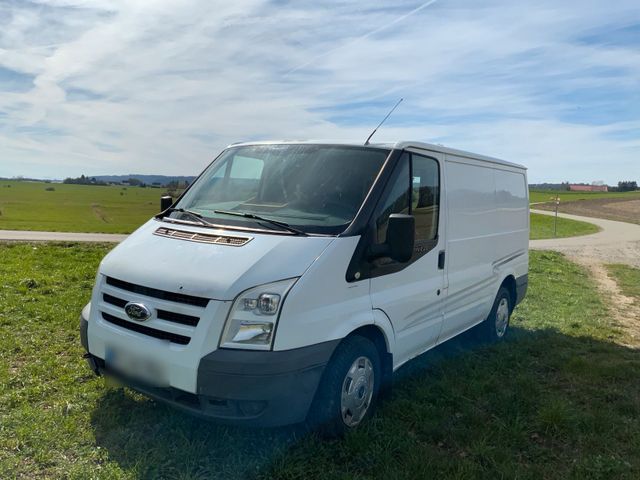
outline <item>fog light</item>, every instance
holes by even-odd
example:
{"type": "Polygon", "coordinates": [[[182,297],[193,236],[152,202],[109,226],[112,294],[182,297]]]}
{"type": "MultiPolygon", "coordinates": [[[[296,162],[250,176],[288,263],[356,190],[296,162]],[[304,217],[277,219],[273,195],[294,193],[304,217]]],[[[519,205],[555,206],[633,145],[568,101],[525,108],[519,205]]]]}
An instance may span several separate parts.
{"type": "Polygon", "coordinates": [[[263,401],[239,401],[238,406],[244,415],[250,417],[259,415],[261,413],[266,409],[267,403],[263,401]]]}

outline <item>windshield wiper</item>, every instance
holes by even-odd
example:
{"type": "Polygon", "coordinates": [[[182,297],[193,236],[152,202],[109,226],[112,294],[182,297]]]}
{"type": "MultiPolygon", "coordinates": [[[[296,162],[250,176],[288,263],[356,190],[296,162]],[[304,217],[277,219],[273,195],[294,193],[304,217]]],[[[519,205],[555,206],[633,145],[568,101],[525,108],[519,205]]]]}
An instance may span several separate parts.
{"type": "Polygon", "coordinates": [[[268,218],[263,217],[252,213],[244,212],[238,212],[223,210],[214,210],[214,213],[230,215],[242,217],[256,220],[265,222],[279,227],[297,235],[304,236],[309,236],[306,232],[295,228],[284,222],[282,222],[268,218]]]}
{"type": "Polygon", "coordinates": [[[170,208],[162,213],[171,213],[176,212],[188,215],[196,220],[196,222],[204,226],[213,227],[218,228],[218,227],[205,220],[203,216],[196,212],[187,209],[181,208],[170,208]]]}

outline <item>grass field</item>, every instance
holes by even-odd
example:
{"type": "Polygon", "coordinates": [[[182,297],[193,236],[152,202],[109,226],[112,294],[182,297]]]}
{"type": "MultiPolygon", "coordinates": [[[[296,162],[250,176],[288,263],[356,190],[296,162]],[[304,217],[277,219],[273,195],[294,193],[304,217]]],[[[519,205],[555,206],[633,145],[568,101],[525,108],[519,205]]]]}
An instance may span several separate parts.
{"type": "Polygon", "coordinates": [[[561,204],[563,203],[586,200],[605,198],[625,200],[630,199],[640,199],[640,191],[630,192],[581,192],[559,191],[543,190],[545,191],[535,190],[530,190],[530,203],[545,202],[550,202],[554,199],[556,195],[559,195],[561,204]]]}
{"type": "Polygon", "coordinates": [[[0,229],[59,231],[115,233],[130,233],[160,210],[160,196],[166,191],[158,188],[49,184],[41,182],[9,181],[0,180],[0,229]],[[55,189],[48,192],[48,188],[55,189]]]}
{"type": "MultiPolygon", "coordinates": [[[[560,238],[585,235],[599,232],[599,227],[590,223],[561,218],[559,217],[557,221],[557,231],[555,237],[560,238]]],[[[541,239],[554,238],[554,217],[546,215],[532,213],[530,217],[530,239],[534,240],[541,239]]]]}
{"type": "MultiPolygon", "coordinates": [[[[130,233],[147,220],[159,210],[159,200],[165,189],[114,186],[106,187],[57,184],[50,184],[39,182],[0,181],[0,229],[33,230],[73,232],[130,233]]],[[[593,225],[567,220],[559,220],[558,237],[588,234],[598,230],[593,225]]],[[[538,215],[531,215],[531,239],[553,238],[553,225],[549,228],[550,220],[538,215]]]]}
{"type": "Polygon", "coordinates": [[[636,304],[640,305],[640,269],[622,264],[609,264],[607,268],[609,275],[613,277],[620,288],[623,295],[635,299],[636,304]]]}
{"type": "Polygon", "coordinates": [[[613,327],[606,307],[586,272],[557,254],[532,251],[529,296],[515,312],[511,339],[500,346],[479,348],[468,337],[447,343],[399,370],[392,400],[386,402],[372,422],[342,440],[323,441],[294,429],[246,430],[217,426],[157,404],[131,392],[106,387],[103,380],[92,376],[81,358],[77,319],[79,310],[89,298],[98,262],[109,247],[93,246],[0,244],[0,412],[0,478],[225,478],[413,479],[417,478],[636,479],[640,477],[640,362],[637,351],[617,344],[627,340],[625,334],[613,327]]]}

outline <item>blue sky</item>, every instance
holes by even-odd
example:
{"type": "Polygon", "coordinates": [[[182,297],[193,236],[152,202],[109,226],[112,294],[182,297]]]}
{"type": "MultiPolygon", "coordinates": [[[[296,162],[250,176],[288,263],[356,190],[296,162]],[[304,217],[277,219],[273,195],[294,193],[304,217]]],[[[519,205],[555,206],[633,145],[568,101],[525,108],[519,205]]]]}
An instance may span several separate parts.
{"type": "Polygon", "coordinates": [[[374,138],[379,141],[408,139],[432,142],[494,156],[528,165],[530,181],[603,181],[613,184],[622,179],[640,180],[640,5],[637,0],[599,1],[488,1],[458,0],[375,2],[152,0],[0,0],[0,176],[51,177],[124,173],[197,174],[229,142],[259,139],[329,139],[362,141],[400,96],[406,100],[374,138]]]}

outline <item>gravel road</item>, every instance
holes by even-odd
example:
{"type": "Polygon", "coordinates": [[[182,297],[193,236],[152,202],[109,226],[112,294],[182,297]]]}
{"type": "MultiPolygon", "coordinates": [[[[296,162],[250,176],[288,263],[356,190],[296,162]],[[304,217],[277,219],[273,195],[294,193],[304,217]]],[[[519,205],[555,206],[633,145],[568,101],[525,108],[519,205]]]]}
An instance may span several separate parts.
{"type": "MultiPolygon", "coordinates": [[[[615,221],[560,213],[559,217],[591,223],[601,228],[600,232],[589,235],[574,237],[530,241],[530,249],[542,249],[559,251],[582,263],[593,261],[601,263],[623,263],[640,268],[640,225],[615,221]]],[[[547,215],[553,215],[553,212],[537,210],[531,212],[547,215]]]]}
{"type": "Polygon", "coordinates": [[[113,234],[91,233],[54,232],[32,231],[0,230],[0,241],[47,241],[70,242],[113,242],[117,243],[123,241],[128,235],[113,234]]]}

